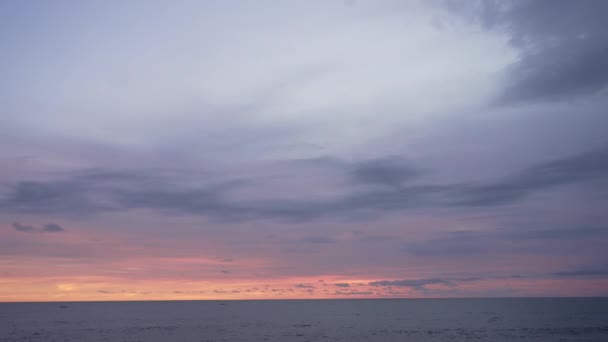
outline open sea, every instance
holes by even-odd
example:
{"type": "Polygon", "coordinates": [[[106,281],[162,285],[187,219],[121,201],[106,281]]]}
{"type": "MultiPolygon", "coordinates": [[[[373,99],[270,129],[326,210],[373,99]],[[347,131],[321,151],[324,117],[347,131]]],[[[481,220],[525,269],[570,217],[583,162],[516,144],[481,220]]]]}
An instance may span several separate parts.
{"type": "Polygon", "coordinates": [[[198,341],[406,341],[608,341],[608,298],[507,298],[501,299],[397,299],[375,300],[286,300],[264,301],[190,301],[41,303],[0,303],[0,342],[27,341],[61,341],[82,342],[105,341],[198,341]]]}

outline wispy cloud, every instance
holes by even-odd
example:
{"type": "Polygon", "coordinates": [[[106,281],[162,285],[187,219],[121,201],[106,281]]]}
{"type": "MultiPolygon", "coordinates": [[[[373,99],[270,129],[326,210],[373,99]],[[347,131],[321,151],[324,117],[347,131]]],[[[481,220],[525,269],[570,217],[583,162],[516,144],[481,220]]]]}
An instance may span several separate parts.
{"type": "MultiPolygon", "coordinates": [[[[496,206],[518,202],[535,193],[562,185],[586,181],[602,181],[608,179],[608,147],[573,156],[539,163],[496,181],[479,184],[422,184],[349,191],[346,195],[327,199],[292,200],[278,197],[266,200],[251,201],[246,199],[236,199],[228,194],[244,184],[252,185],[252,181],[230,180],[194,188],[172,187],[171,182],[158,177],[156,182],[144,182],[134,173],[103,171],[97,174],[88,173],[63,180],[18,182],[0,204],[0,209],[16,212],[31,213],[57,213],[79,215],[115,210],[148,209],[205,216],[230,221],[248,219],[275,219],[295,221],[306,221],[328,216],[343,216],[362,210],[382,212],[431,207],[463,207],[496,206]]],[[[395,174],[389,178],[397,179],[400,168],[393,168],[390,172],[395,174]]],[[[364,177],[364,183],[370,183],[369,174],[364,177]]],[[[408,168],[403,170],[405,179],[410,172],[408,168]]],[[[369,173],[369,166],[365,166],[364,174],[369,173]]],[[[149,176],[150,170],[144,173],[149,176]]]]}

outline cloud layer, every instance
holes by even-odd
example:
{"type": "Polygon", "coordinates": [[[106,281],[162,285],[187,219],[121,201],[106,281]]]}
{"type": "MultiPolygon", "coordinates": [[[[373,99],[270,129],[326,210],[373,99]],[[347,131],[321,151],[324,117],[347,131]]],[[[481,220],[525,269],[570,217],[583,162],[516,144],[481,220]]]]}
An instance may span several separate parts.
{"type": "Polygon", "coordinates": [[[177,4],[108,2],[37,4],[0,3],[0,48],[4,51],[0,91],[0,300],[263,298],[289,298],[554,295],[606,295],[608,172],[608,118],[605,114],[608,79],[608,32],[604,24],[608,6],[601,0],[561,1],[386,1],[309,2],[299,4],[187,2],[177,4]]]}

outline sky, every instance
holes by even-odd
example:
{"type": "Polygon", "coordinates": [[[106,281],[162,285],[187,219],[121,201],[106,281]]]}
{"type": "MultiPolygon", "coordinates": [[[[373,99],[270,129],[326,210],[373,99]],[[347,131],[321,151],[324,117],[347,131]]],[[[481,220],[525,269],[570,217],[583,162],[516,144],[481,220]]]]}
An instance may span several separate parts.
{"type": "Polygon", "coordinates": [[[0,301],[370,298],[561,296],[608,296],[608,101],[608,2],[602,0],[468,1],[462,0],[230,1],[57,1],[0,1],[0,301]]]}

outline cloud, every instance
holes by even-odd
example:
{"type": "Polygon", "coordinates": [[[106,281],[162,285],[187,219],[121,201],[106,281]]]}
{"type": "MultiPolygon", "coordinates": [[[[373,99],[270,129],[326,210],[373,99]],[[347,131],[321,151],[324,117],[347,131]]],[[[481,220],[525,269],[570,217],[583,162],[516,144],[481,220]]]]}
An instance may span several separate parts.
{"type": "MultiPolygon", "coordinates": [[[[309,221],[325,217],[345,217],[359,211],[375,212],[396,211],[414,208],[496,206],[515,203],[535,193],[563,185],[587,181],[605,181],[608,177],[608,146],[576,155],[540,163],[501,178],[488,182],[457,184],[402,184],[409,176],[400,177],[396,173],[401,167],[390,169],[387,183],[380,187],[347,189],[344,193],[331,197],[288,198],[274,197],[256,200],[234,197],[232,193],[245,185],[255,186],[254,181],[238,179],[220,181],[199,176],[194,185],[179,184],[180,174],[164,175],[154,175],[150,169],[141,172],[145,177],[139,178],[137,170],[126,173],[108,171],[91,174],[88,170],[86,175],[78,174],[66,179],[43,181],[19,181],[4,200],[0,200],[0,210],[24,213],[52,213],[74,215],[83,215],[101,212],[148,209],[171,213],[204,216],[222,221],[240,221],[248,219],[269,219],[296,222],[309,221]],[[145,181],[147,176],[156,181],[145,181]]],[[[364,166],[365,171],[357,179],[365,179],[365,184],[377,184],[383,171],[378,171],[377,162],[371,162],[374,167],[364,166]]],[[[332,243],[331,238],[309,237],[304,240],[310,243],[332,243]]],[[[345,176],[352,178],[352,171],[347,169],[345,176]]]]}
{"type": "Polygon", "coordinates": [[[608,227],[577,227],[575,228],[530,229],[489,230],[473,231],[463,231],[443,232],[438,238],[406,244],[405,249],[410,255],[432,257],[446,257],[467,256],[500,252],[513,253],[514,249],[521,251],[527,249],[537,252],[546,252],[555,248],[555,244],[565,240],[571,242],[581,239],[595,239],[608,237],[608,227]],[[523,242],[535,243],[532,245],[522,245],[523,242]]]}
{"type": "Polygon", "coordinates": [[[451,202],[457,205],[487,206],[513,203],[535,192],[566,184],[570,184],[581,181],[594,181],[608,178],[608,147],[587,151],[581,154],[538,164],[506,177],[487,184],[456,186],[446,191],[451,197],[451,202]]]}
{"type": "Polygon", "coordinates": [[[421,171],[407,164],[399,158],[382,158],[369,160],[354,164],[351,168],[350,173],[353,181],[360,184],[378,185],[392,187],[399,187],[404,183],[413,179],[420,175],[421,171]]]}
{"type": "Polygon", "coordinates": [[[313,244],[332,244],[337,242],[335,239],[327,237],[318,236],[315,236],[311,237],[306,237],[301,240],[301,241],[313,244]]]}
{"type": "Polygon", "coordinates": [[[371,291],[370,291],[336,291],[335,290],[334,295],[371,295],[375,293],[371,291]]]}
{"type": "Polygon", "coordinates": [[[495,246],[491,245],[485,241],[481,241],[478,237],[470,239],[452,238],[441,238],[413,243],[408,243],[405,247],[405,251],[410,254],[415,256],[432,257],[440,257],[444,258],[447,256],[455,257],[460,256],[466,256],[486,253],[490,251],[496,251],[495,246]]]}
{"type": "Polygon", "coordinates": [[[96,169],[87,168],[75,171],[60,173],[63,177],[58,179],[35,181],[21,181],[12,186],[12,190],[5,199],[0,199],[0,209],[4,208],[16,212],[39,214],[48,214],[57,213],[73,215],[87,215],[99,212],[118,210],[122,209],[118,196],[120,192],[141,190],[147,184],[166,181],[162,172],[146,169],[128,172],[96,168],[96,169]]]}
{"type": "Polygon", "coordinates": [[[452,287],[462,283],[476,282],[487,278],[471,277],[462,277],[460,278],[429,278],[417,279],[395,280],[386,280],[370,282],[369,285],[379,287],[377,286],[386,287],[405,287],[417,290],[425,290],[428,285],[442,285],[452,287]]]}
{"type": "Polygon", "coordinates": [[[496,236],[503,239],[518,240],[546,240],[550,239],[561,240],[566,240],[570,241],[578,239],[591,238],[598,238],[604,236],[608,236],[608,227],[580,227],[576,228],[562,228],[552,229],[530,230],[507,231],[496,233],[496,236]]]}
{"type": "Polygon", "coordinates": [[[348,283],[334,283],[336,284],[332,284],[337,287],[341,287],[345,288],[346,287],[350,287],[350,284],[348,283]]]}
{"type": "Polygon", "coordinates": [[[605,27],[605,17],[608,12],[608,3],[604,1],[585,0],[579,1],[557,0],[526,0],[511,2],[483,0],[479,2],[448,2],[450,8],[461,13],[472,14],[485,28],[502,32],[509,36],[511,45],[520,50],[520,58],[509,70],[509,77],[501,101],[510,102],[563,100],[574,96],[593,93],[605,89],[608,84],[608,33],[605,27]]]}
{"type": "Polygon", "coordinates": [[[15,222],[11,225],[13,226],[15,230],[22,232],[32,232],[36,231],[36,229],[35,227],[21,224],[19,222],[15,222]]]}
{"type": "Polygon", "coordinates": [[[312,285],[306,284],[297,284],[293,286],[297,288],[310,289],[315,289],[316,287],[312,285]]]}
{"type": "Polygon", "coordinates": [[[38,233],[53,233],[64,232],[65,230],[63,227],[55,223],[50,223],[46,224],[40,228],[34,226],[24,225],[18,222],[14,222],[12,225],[14,229],[21,232],[38,233]]]}
{"type": "Polygon", "coordinates": [[[425,279],[403,280],[395,280],[391,281],[387,280],[381,281],[370,282],[369,285],[374,286],[392,286],[403,287],[420,288],[424,287],[428,285],[440,284],[445,285],[451,285],[453,282],[446,280],[436,278],[438,279],[425,279]]]}
{"type": "Polygon", "coordinates": [[[415,185],[389,190],[378,190],[354,194],[343,199],[342,206],[358,209],[396,210],[419,207],[464,206],[494,206],[514,203],[521,200],[534,193],[563,185],[586,181],[600,181],[608,179],[608,146],[584,152],[580,154],[536,164],[515,173],[494,181],[477,184],[452,184],[438,185],[434,184],[420,185],[415,185]]]}
{"type": "Polygon", "coordinates": [[[63,232],[64,230],[64,228],[57,224],[54,223],[45,224],[43,228],[42,226],[42,231],[47,232],[63,232]]]}
{"type": "Polygon", "coordinates": [[[356,240],[367,243],[379,243],[398,239],[399,238],[393,236],[375,235],[365,235],[361,236],[358,236],[356,240]]]}
{"type": "Polygon", "coordinates": [[[603,270],[599,269],[580,269],[582,270],[564,271],[551,273],[548,275],[552,277],[563,278],[603,278],[608,278],[608,270],[604,269],[603,270]]]}
{"type": "Polygon", "coordinates": [[[235,219],[246,214],[246,210],[232,210],[229,204],[223,202],[221,195],[243,183],[242,180],[231,180],[219,183],[209,181],[206,187],[184,190],[178,185],[173,185],[186,175],[180,172],[172,172],[166,173],[161,170],[134,170],[127,172],[97,169],[86,169],[80,171],[68,173],[64,179],[40,181],[22,181],[13,186],[11,191],[4,199],[0,199],[0,210],[3,209],[21,213],[46,214],[89,215],[102,212],[128,210],[142,208],[195,213],[203,215],[235,219]],[[170,183],[175,188],[166,188],[170,183]]]}
{"type": "MultiPolygon", "coordinates": [[[[396,188],[354,192],[331,203],[326,203],[323,210],[332,210],[336,212],[349,212],[359,210],[392,211],[413,208],[436,207],[462,207],[495,206],[515,203],[524,199],[531,194],[563,185],[586,181],[602,181],[608,179],[608,146],[585,152],[580,154],[550,161],[542,162],[502,178],[488,182],[461,184],[424,184],[412,185],[396,188]]],[[[319,211],[318,215],[325,214],[319,211]]]]}
{"type": "Polygon", "coordinates": [[[32,213],[48,213],[63,212],[86,213],[101,209],[83,195],[92,189],[83,188],[81,183],[77,181],[48,181],[44,182],[26,181],[18,183],[14,186],[13,191],[8,198],[4,200],[1,206],[17,212],[32,213]]]}
{"type": "Polygon", "coordinates": [[[587,278],[602,279],[608,277],[608,271],[595,269],[586,269],[584,270],[564,271],[558,272],[521,275],[517,274],[513,275],[499,275],[501,276],[488,275],[465,277],[437,278],[406,279],[402,280],[383,280],[371,282],[368,285],[376,287],[404,287],[419,291],[423,291],[428,290],[428,285],[441,285],[449,287],[456,287],[463,283],[471,283],[489,280],[507,280],[511,279],[515,280],[538,279],[579,278],[577,279],[587,278]]]}

